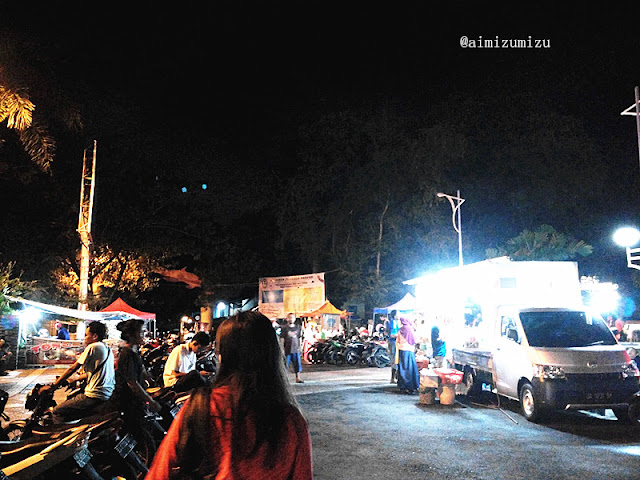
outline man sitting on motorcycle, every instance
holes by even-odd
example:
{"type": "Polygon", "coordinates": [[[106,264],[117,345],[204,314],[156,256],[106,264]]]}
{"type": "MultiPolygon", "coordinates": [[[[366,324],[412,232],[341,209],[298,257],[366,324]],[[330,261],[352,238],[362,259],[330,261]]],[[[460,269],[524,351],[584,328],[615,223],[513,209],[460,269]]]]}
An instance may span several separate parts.
{"type": "Polygon", "coordinates": [[[105,324],[95,321],[89,324],[86,330],[84,341],[85,348],[78,359],[51,385],[46,385],[40,388],[39,395],[55,391],[59,387],[67,384],[67,380],[81,367],[85,370],[82,376],[87,378],[85,391],[59,405],[52,410],[54,423],[62,423],[66,421],[82,418],[98,412],[110,398],[115,388],[115,380],[114,357],[110,349],[103,341],[107,335],[107,330],[105,324]]]}
{"type": "Polygon", "coordinates": [[[196,333],[189,343],[179,345],[174,348],[166,362],[163,375],[164,387],[171,387],[178,392],[185,392],[198,387],[208,384],[201,373],[196,370],[197,354],[211,343],[211,339],[208,333],[200,331],[196,333]]]}

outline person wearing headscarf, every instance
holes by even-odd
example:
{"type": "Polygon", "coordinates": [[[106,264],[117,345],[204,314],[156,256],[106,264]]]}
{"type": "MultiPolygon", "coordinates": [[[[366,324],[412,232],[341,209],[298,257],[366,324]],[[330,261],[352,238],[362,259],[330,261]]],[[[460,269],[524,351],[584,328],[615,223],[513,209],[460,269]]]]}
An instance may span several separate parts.
{"type": "Polygon", "coordinates": [[[398,353],[398,377],[397,386],[400,391],[408,393],[413,393],[419,388],[419,374],[415,354],[415,335],[414,337],[415,328],[413,322],[410,318],[404,316],[400,318],[401,327],[399,328],[396,346],[398,353]]]}

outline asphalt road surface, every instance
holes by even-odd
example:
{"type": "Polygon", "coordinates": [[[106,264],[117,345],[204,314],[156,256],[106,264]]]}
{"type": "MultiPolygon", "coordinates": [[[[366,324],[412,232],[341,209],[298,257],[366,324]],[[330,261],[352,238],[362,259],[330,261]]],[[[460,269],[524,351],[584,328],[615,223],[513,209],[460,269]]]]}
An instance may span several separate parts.
{"type": "MultiPolygon", "coordinates": [[[[315,480],[435,479],[528,479],[630,480],[640,478],[640,430],[618,423],[609,410],[600,415],[577,412],[553,415],[545,425],[532,424],[520,416],[517,403],[501,399],[500,405],[492,394],[472,402],[466,396],[458,396],[455,405],[421,405],[418,395],[400,394],[394,385],[389,384],[390,369],[304,365],[303,372],[305,383],[292,385],[309,424],[312,437],[315,480]]],[[[35,383],[50,383],[63,369],[11,371],[9,376],[0,377],[0,387],[11,394],[6,410],[12,419],[25,418],[24,398],[35,383]]]]}
{"type": "Polygon", "coordinates": [[[604,416],[579,412],[554,414],[545,425],[538,425],[528,422],[520,414],[516,403],[502,399],[499,406],[495,395],[487,393],[485,398],[472,402],[465,396],[458,396],[455,405],[421,405],[418,395],[400,394],[394,385],[389,385],[390,369],[363,368],[348,370],[335,367],[330,371],[313,371],[314,366],[306,367],[305,384],[294,386],[311,430],[314,462],[314,479],[319,480],[342,479],[362,480],[385,479],[555,479],[640,479],[640,430],[619,423],[608,410],[604,416]]]}

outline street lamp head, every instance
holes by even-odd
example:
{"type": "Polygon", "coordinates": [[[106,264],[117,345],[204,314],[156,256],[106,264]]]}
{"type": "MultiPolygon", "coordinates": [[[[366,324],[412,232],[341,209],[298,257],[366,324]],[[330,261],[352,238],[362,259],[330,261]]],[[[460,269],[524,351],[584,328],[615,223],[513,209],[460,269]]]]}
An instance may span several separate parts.
{"type": "Polygon", "coordinates": [[[622,227],[614,232],[613,239],[617,245],[624,247],[632,247],[640,241],[640,232],[637,228],[633,227],[622,227]]]}

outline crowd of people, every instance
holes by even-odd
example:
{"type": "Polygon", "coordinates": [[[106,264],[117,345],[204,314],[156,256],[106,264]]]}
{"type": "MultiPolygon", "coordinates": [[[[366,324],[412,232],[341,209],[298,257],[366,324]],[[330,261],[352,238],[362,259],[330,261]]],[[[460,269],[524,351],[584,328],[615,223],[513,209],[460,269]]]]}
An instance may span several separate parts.
{"type": "MultiPolygon", "coordinates": [[[[155,456],[145,479],[185,478],[312,479],[311,442],[307,423],[290,388],[285,369],[293,364],[297,382],[301,382],[300,331],[294,316],[282,330],[286,364],[283,360],[283,347],[270,321],[259,312],[242,312],[222,322],[216,332],[216,347],[219,361],[217,374],[212,384],[206,384],[195,367],[196,354],[212,342],[207,332],[197,332],[191,340],[174,348],[166,364],[163,377],[166,386],[177,391],[190,391],[191,395],[172,423],[155,456]]],[[[143,365],[139,350],[142,339],[142,320],[131,319],[118,324],[122,341],[116,359],[106,342],[107,328],[102,322],[95,321],[88,325],[84,339],[85,349],[75,362],[52,384],[41,387],[39,394],[50,393],[64,385],[81,369],[86,382],[84,392],[60,404],[52,410],[54,422],[59,423],[114,410],[122,412],[128,422],[139,422],[147,410],[158,412],[161,406],[143,388],[143,365]]]]}
{"type": "MultiPolygon", "coordinates": [[[[174,347],[165,365],[163,378],[165,386],[177,392],[191,392],[190,398],[177,415],[160,446],[147,475],[146,479],[189,478],[231,478],[312,479],[311,441],[307,423],[292,393],[286,373],[292,368],[297,383],[302,383],[303,330],[294,314],[288,314],[284,325],[275,324],[258,312],[242,312],[223,321],[216,331],[215,343],[219,363],[215,379],[211,385],[196,368],[196,355],[213,341],[207,332],[198,332],[185,343],[174,347]]],[[[89,322],[84,339],[85,349],[75,362],[51,385],[41,387],[40,393],[51,392],[67,383],[81,368],[86,381],[84,392],[56,406],[53,411],[53,420],[58,423],[85,417],[98,412],[118,410],[133,424],[143,418],[146,411],[157,412],[162,408],[143,387],[144,369],[139,350],[142,340],[143,320],[132,319],[118,323],[122,341],[115,360],[112,350],[105,342],[108,330],[102,322],[89,322]]],[[[411,316],[394,311],[382,318],[392,360],[391,380],[402,393],[416,393],[420,380],[416,355],[416,326],[411,316]]],[[[433,326],[430,337],[434,367],[446,367],[446,345],[438,327],[433,326]]],[[[63,327],[56,325],[59,337],[64,338],[63,327]]],[[[635,350],[631,356],[634,362],[640,361],[635,350]]],[[[0,338],[0,351],[5,340],[0,338]]]]}

